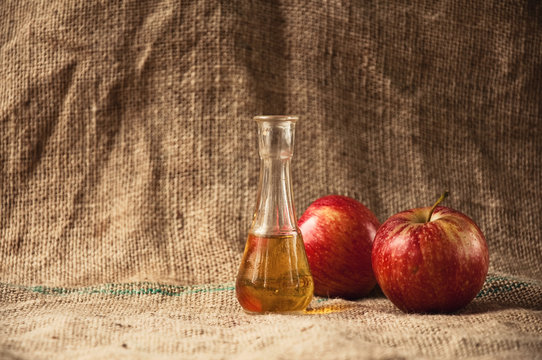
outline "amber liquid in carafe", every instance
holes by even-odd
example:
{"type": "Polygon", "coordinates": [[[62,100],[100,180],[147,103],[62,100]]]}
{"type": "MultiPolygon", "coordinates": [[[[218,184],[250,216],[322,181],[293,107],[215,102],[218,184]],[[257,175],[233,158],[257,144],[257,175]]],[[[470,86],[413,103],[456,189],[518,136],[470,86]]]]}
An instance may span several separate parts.
{"type": "Polygon", "coordinates": [[[249,233],[236,283],[236,292],[238,300],[245,311],[258,313],[271,312],[301,312],[307,307],[313,297],[313,282],[305,252],[302,238],[300,234],[260,236],[249,233]]]}

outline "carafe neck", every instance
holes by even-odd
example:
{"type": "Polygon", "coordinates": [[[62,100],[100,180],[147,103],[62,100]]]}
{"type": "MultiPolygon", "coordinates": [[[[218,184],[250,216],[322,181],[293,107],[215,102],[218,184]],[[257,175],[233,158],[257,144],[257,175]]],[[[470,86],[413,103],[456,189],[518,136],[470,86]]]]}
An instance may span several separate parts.
{"type": "Polygon", "coordinates": [[[256,209],[252,226],[251,232],[258,235],[283,235],[296,234],[298,230],[293,198],[290,163],[293,154],[295,127],[295,117],[257,117],[258,125],[260,164],[260,175],[256,209]]]}

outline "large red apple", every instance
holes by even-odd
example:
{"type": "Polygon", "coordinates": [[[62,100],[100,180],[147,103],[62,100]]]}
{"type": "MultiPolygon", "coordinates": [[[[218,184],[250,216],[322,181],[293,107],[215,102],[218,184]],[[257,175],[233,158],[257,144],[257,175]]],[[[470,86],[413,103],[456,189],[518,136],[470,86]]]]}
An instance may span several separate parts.
{"type": "Polygon", "coordinates": [[[373,213],[361,203],[349,197],[334,195],[330,195],[318,199],[309,206],[298,222],[304,241],[307,256],[314,283],[314,293],[321,296],[351,298],[358,298],[364,296],[372,290],[376,283],[371,266],[371,253],[373,240],[380,223],[373,213]]]}
{"type": "Polygon", "coordinates": [[[446,192],[433,207],[418,208],[405,211],[392,216],[379,228],[374,241],[372,253],[372,265],[377,281],[385,295],[399,308],[406,312],[452,312],[466,306],[478,294],[484,283],[488,271],[489,257],[485,237],[477,225],[469,217],[455,210],[437,205],[447,196],[446,192]]]}

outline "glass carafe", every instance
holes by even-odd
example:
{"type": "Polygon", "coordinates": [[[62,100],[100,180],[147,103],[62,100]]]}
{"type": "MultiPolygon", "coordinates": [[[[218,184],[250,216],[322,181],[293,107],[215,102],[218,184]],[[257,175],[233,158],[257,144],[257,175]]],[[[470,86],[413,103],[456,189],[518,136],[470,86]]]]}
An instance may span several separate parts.
{"type": "Polygon", "coordinates": [[[254,313],[277,312],[283,313],[303,311],[311,301],[313,294],[313,283],[300,230],[297,225],[292,188],[290,162],[293,155],[295,127],[297,116],[257,116],[259,146],[260,172],[256,209],[236,281],[236,294],[239,302],[245,311],[254,313]]]}

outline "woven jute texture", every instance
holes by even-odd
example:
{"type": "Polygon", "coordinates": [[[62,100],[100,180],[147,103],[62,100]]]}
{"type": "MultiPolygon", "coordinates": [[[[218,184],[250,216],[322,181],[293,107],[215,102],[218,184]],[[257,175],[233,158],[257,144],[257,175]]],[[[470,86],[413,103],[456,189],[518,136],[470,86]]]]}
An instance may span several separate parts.
{"type": "Polygon", "coordinates": [[[542,3],[528,0],[358,1],[2,1],[0,10],[0,359],[80,358],[338,358],[542,358],[542,14],[542,3]],[[445,205],[470,215],[485,233],[490,251],[490,275],[478,297],[465,309],[454,315],[404,315],[376,290],[370,297],[356,301],[316,298],[307,314],[295,316],[248,316],[236,304],[232,282],[239,264],[255,201],[259,164],[253,116],[260,114],[299,114],[292,171],[298,216],[315,198],[332,193],[352,196],[367,205],[381,221],[400,210],[432,204],[444,189],[452,193],[445,205]]]}
{"type": "Polygon", "coordinates": [[[235,300],[233,283],[198,286],[177,286],[148,283],[113,284],[74,288],[1,285],[3,305],[0,323],[4,353],[0,355],[9,358],[101,359],[109,358],[258,359],[389,359],[402,358],[425,359],[437,358],[454,359],[468,357],[479,359],[521,359],[540,358],[542,354],[541,326],[542,322],[542,283],[523,281],[490,274],[486,285],[477,298],[465,309],[454,315],[427,315],[403,314],[378,292],[358,301],[316,298],[304,315],[246,315],[235,300]]]}

